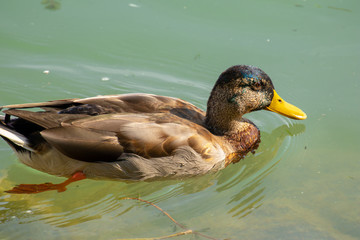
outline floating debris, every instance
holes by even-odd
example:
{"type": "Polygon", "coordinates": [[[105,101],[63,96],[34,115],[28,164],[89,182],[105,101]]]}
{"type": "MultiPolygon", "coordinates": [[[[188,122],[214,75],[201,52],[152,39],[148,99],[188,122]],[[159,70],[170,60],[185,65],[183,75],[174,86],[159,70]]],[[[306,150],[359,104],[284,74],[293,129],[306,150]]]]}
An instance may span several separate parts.
{"type": "Polygon", "coordinates": [[[349,9],[336,7],[330,6],[327,7],[330,9],[342,11],[349,12],[353,12],[349,9]]]}
{"type": "Polygon", "coordinates": [[[102,76],[101,81],[109,81],[111,79],[108,77],[103,77],[102,76]]]}
{"type": "Polygon", "coordinates": [[[60,9],[61,5],[62,4],[58,1],[54,0],[42,0],[41,4],[44,4],[46,9],[51,10],[56,10],[60,9]]]}
{"type": "Polygon", "coordinates": [[[130,3],[128,6],[135,8],[139,8],[140,6],[136,4],[130,3]]]}
{"type": "Polygon", "coordinates": [[[45,74],[49,74],[51,72],[48,70],[44,70],[43,73],[45,74]]]}

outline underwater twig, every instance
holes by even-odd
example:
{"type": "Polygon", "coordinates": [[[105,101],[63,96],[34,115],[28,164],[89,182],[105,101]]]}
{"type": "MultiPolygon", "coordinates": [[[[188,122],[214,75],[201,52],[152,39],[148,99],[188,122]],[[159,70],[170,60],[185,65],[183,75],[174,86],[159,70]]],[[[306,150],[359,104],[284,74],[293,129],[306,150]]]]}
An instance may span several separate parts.
{"type": "Polygon", "coordinates": [[[161,237],[149,238],[145,238],[125,239],[117,239],[120,240],[153,240],[164,239],[178,236],[190,234],[194,234],[205,238],[213,240],[218,240],[215,238],[211,237],[190,229],[188,229],[183,225],[175,220],[171,215],[161,208],[155,204],[149,201],[143,199],[137,198],[132,198],[124,197],[126,198],[121,198],[121,200],[135,200],[143,202],[148,204],[154,207],[160,211],[164,214],[173,222],[178,226],[186,231],[176,233],[171,235],[161,237]]]}
{"type": "Polygon", "coordinates": [[[195,233],[191,230],[186,230],[188,231],[180,232],[166,236],[159,237],[147,238],[139,238],[123,239],[117,239],[120,240],[158,240],[170,238],[180,236],[195,233]]]}
{"type": "Polygon", "coordinates": [[[173,218],[172,218],[170,214],[169,214],[164,210],[158,206],[151,202],[143,199],[137,198],[121,198],[124,200],[135,200],[143,202],[148,204],[156,208],[163,213],[172,221],[181,228],[184,229],[185,229],[187,228],[183,225],[179,223],[173,218]]]}

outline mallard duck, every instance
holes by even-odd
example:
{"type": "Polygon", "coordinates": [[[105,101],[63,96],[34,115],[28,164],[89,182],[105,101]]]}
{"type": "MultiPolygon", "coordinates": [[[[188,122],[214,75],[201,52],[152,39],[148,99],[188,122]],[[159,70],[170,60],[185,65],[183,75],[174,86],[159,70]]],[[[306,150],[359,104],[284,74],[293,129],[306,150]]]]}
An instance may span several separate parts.
{"type": "Polygon", "coordinates": [[[82,99],[69,99],[44,102],[9,105],[0,107],[5,114],[0,120],[0,135],[13,149],[21,162],[37,170],[70,179],[60,184],[22,184],[7,192],[18,193],[34,193],[55,189],[63,192],[67,184],[84,178],[134,180],[153,180],[167,178],[180,178],[214,172],[240,160],[250,151],[255,151],[260,141],[260,131],[250,120],[243,118],[243,114],[263,109],[272,111],[293,119],[305,119],[306,115],[302,110],[282,100],[276,92],[269,76],[256,66],[238,65],[229,68],[220,75],[214,86],[208,99],[206,112],[186,101],[176,98],[141,93],[101,96],[82,99]],[[26,110],[39,107],[44,110],[36,112],[26,110]]]}

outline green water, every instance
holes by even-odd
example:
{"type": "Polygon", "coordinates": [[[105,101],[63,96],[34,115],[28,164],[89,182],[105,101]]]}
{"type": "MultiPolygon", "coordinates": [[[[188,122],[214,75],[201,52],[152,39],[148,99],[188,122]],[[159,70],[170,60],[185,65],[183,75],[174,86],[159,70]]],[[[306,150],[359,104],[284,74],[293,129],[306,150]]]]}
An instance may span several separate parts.
{"type": "MultiPolygon", "coordinates": [[[[96,1],[92,0],[58,1],[58,10],[38,0],[1,1],[0,8],[0,105],[56,99],[136,92],[144,92],[179,97],[204,109],[211,89],[219,74],[229,66],[237,64],[257,65],[270,75],[280,96],[304,110],[309,118],[304,121],[296,121],[265,111],[248,114],[262,131],[262,142],[255,155],[250,154],[243,160],[215,174],[181,180],[131,183],[87,180],[72,184],[65,193],[49,192],[33,195],[10,195],[2,191],[21,183],[60,182],[64,179],[42,173],[20,164],[5,142],[0,141],[0,239],[109,239],[163,236],[182,231],[156,209],[135,201],[119,199],[123,197],[139,197],[154,202],[188,227],[215,238],[224,239],[360,239],[360,128],[358,124],[360,120],[360,2],[356,0],[342,0],[238,1],[234,0],[216,1],[147,1],[141,0],[119,1],[112,0],[96,1]]],[[[183,236],[176,239],[190,239],[195,236],[183,236]]]]}

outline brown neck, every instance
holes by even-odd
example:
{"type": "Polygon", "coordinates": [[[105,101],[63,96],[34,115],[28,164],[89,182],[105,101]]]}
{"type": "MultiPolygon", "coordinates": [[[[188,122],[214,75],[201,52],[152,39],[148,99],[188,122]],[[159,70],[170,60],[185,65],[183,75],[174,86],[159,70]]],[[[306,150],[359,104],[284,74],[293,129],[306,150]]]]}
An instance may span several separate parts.
{"type": "Polygon", "coordinates": [[[205,123],[206,127],[214,134],[219,135],[224,135],[227,133],[232,133],[237,132],[238,129],[241,128],[242,115],[234,108],[233,109],[228,106],[229,105],[225,106],[221,103],[226,103],[226,99],[216,101],[212,101],[211,97],[208,102],[208,106],[206,114],[205,123]]]}
{"type": "Polygon", "coordinates": [[[238,131],[239,127],[241,128],[242,116],[245,113],[249,110],[242,104],[243,100],[243,96],[236,94],[240,90],[234,87],[232,88],[224,88],[221,86],[215,86],[212,91],[210,95],[209,99],[207,103],[207,110],[205,122],[207,128],[213,133],[217,135],[224,135],[227,133],[234,133],[238,131]],[[237,89],[236,91],[233,89],[237,89]]]}

